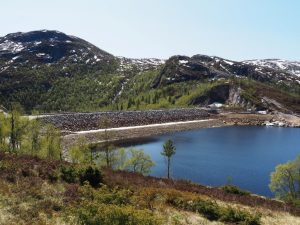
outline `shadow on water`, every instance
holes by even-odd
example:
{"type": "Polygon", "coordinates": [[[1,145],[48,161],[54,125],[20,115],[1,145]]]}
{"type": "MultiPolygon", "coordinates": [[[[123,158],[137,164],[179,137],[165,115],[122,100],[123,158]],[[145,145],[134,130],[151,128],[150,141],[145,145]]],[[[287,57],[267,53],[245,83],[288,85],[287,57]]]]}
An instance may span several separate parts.
{"type": "MultiPolygon", "coordinates": [[[[133,138],[118,140],[111,142],[110,143],[116,148],[128,148],[140,145],[153,143],[154,142],[158,140],[157,138],[153,137],[142,137],[140,138],[133,138]]],[[[103,143],[99,143],[97,144],[90,144],[90,148],[95,151],[100,150],[102,149],[103,143]]]]}

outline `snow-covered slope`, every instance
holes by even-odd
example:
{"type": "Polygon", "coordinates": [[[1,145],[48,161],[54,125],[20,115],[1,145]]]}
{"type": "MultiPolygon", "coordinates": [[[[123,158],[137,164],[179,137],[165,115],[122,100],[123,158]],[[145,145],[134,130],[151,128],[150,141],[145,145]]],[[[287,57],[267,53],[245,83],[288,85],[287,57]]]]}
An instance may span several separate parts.
{"type": "Polygon", "coordinates": [[[213,56],[202,55],[198,54],[191,57],[183,56],[174,56],[167,60],[159,75],[155,80],[153,84],[153,87],[167,83],[181,82],[190,80],[213,79],[221,79],[233,77],[244,78],[248,78],[262,82],[284,84],[289,86],[295,84],[300,84],[300,78],[299,73],[300,71],[299,62],[290,62],[281,60],[265,62],[262,60],[237,62],[213,56]]]}
{"type": "Polygon", "coordinates": [[[116,70],[120,72],[125,72],[130,70],[141,71],[152,69],[156,69],[160,66],[165,63],[165,60],[152,58],[133,59],[122,57],[116,57],[102,50],[88,42],[75,36],[67,35],[58,31],[41,30],[24,33],[21,32],[9,34],[3,37],[0,37],[0,74],[4,72],[8,73],[9,72],[13,73],[17,69],[22,69],[23,67],[35,69],[45,65],[60,67],[64,70],[73,64],[89,68],[93,66],[100,68],[99,64],[102,64],[115,66],[116,61],[118,65],[116,70]]]}
{"type": "Polygon", "coordinates": [[[24,33],[21,32],[9,34],[0,38],[0,73],[10,70],[16,69],[20,67],[25,67],[34,69],[44,65],[55,65],[60,64],[61,68],[74,63],[79,64],[94,65],[98,63],[108,62],[114,60],[114,56],[100,49],[86,41],[76,37],[67,35],[58,31],[40,30],[42,31],[36,31],[24,33]]]}
{"type": "Polygon", "coordinates": [[[262,67],[265,67],[277,70],[282,70],[286,72],[288,72],[292,74],[300,77],[300,61],[292,61],[277,59],[265,59],[261,60],[247,60],[242,62],[244,63],[254,65],[262,67]]]}
{"type": "Polygon", "coordinates": [[[153,69],[157,69],[158,68],[165,63],[166,60],[162,59],[152,58],[142,58],[138,59],[136,58],[132,58],[118,57],[119,61],[120,59],[120,64],[119,71],[126,71],[134,69],[141,71],[153,69]]]}

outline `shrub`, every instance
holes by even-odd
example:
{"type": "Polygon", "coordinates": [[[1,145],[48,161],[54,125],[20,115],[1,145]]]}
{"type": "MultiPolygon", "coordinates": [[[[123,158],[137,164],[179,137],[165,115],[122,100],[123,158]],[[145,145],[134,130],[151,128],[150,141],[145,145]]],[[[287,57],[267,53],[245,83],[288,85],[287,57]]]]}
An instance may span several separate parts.
{"type": "Polygon", "coordinates": [[[102,182],[103,178],[101,173],[99,169],[89,166],[89,167],[80,171],[79,175],[80,183],[83,184],[87,181],[91,186],[95,188],[95,187],[99,187],[101,182],[102,182]]]}
{"type": "Polygon", "coordinates": [[[122,206],[91,203],[88,202],[80,206],[77,213],[78,217],[78,223],[86,225],[133,225],[153,225],[162,224],[161,220],[152,214],[151,211],[145,210],[138,210],[131,206],[122,206]]]}
{"type": "Polygon", "coordinates": [[[55,170],[51,171],[49,171],[49,173],[47,175],[48,180],[53,183],[58,181],[58,180],[60,176],[60,175],[59,171],[55,170]]]}
{"type": "Polygon", "coordinates": [[[246,191],[243,190],[236,186],[232,185],[226,185],[220,188],[225,191],[227,193],[235,194],[240,195],[250,195],[250,192],[246,191]]]}
{"type": "Polygon", "coordinates": [[[245,211],[237,210],[229,207],[222,210],[222,215],[220,219],[220,221],[228,223],[240,224],[247,225],[259,225],[260,223],[260,216],[258,215],[253,215],[245,211]]]}
{"type": "Polygon", "coordinates": [[[255,214],[253,215],[246,211],[239,210],[228,207],[223,207],[212,201],[198,198],[193,200],[189,200],[185,199],[178,197],[180,198],[175,198],[167,199],[167,203],[177,208],[194,212],[197,212],[209,220],[214,221],[221,221],[227,223],[239,224],[248,225],[260,225],[260,215],[255,214]]]}
{"type": "Polygon", "coordinates": [[[79,169],[74,166],[66,167],[65,166],[61,168],[61,179],[68,183],[75,183],[80,182],[81,186],[82,185],[86,182],[87,182],[93,187],[99,187],[103,179],[100,170],[91,166],[85,167],[79,169]]]}
{"type": "Polygon", "coordinates": [[[100,204],[106,204],[123,205],[127,205],[131,203],[131,198],[133,194],[133,192],[129,190],[125,189],[121,189],[115,188],[111,189],[109,188],[105,185],[101,186],[101,188],[97,189],[92,188],[89,184],[80,187],[80,192],[81,196],[85,199],[89,201],[94,201],[100,204]]]}
{"type": "Polygon", "coordinates": [[[219,206],[215,203],[210,201],[204,200],[198,200],[194,202],[193,207],[195,210],[196,211],[201,214],[206,218],[210,220],[218,220],[221,216],[221,214],[219,206]]]}
{"type": "Polygon", "coordinates": [[[61,170],[61,179],[66,182],[69,183],[76,183],[78,180],[78,174],[76,169],[74,168],[76,167],[62,167],[61,170]]]}
{"type": "Polygon", "coordinates": [[[215,203],[211,201],[207,200],[197,199],[192,201],[188,201],[181,199],[174,199],[170,202],[169,200],[168,203],[170,204],[178,208],[179,208],[190,211],[197,212],[204,216],[206,218],[213,221],[215,220],[219,220],[219,219],[221,216],[221,212],[219,206],[215,203]]]}

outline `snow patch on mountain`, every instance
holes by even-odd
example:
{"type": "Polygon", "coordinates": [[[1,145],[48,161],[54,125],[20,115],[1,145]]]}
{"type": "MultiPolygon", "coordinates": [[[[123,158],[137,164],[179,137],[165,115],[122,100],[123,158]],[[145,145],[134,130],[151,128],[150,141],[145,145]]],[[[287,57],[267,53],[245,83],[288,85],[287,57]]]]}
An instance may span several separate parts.
{"type": "Polygon", "coordinates": [[[129,70],[136,69],[139,71],[143,71],[153,69],[157,69],[162,65],[164,64],[166,60],[162,59],[152,58],[139,58],[141,59],[134,58],[116,57],[119,59],[120,63],[119,71],[122,72],[129,70]]]}
{"type": "Polygon", "coordinates": [[[0,43],[0,51],[16,53],[22,51],[24,48],[25,47],[21,44],[23,43],[18,43],[8,40],[6,40],[2,43],[0,43]]]}
{"type": "Polygon", "coordinates": [[[264,59],[262,60],[249,60],[243,61],[243,63],[257,66],[269,68],[271,69],[282,70],[286,72],[288,72],[299,77],[300,77],[300,61],[293,61],[277,59],[264,59]]]}

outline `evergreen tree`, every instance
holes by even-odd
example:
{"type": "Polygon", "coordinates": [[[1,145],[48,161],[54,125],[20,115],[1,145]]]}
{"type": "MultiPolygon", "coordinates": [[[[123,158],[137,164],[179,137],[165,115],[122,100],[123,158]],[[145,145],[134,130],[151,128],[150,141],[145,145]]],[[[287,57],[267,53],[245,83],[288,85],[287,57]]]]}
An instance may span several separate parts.
{"type": "Polygon", "coordinates": [[[166,156],[167,162],[167,177],[169,180],[170,176],[170,173],[171,159],[176,152],[176,149],[174,145],[172,139],[171,141],[170,139],[166,141],[163,146],[163,151],[161,153],[165,158],[166,156]]]}

